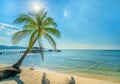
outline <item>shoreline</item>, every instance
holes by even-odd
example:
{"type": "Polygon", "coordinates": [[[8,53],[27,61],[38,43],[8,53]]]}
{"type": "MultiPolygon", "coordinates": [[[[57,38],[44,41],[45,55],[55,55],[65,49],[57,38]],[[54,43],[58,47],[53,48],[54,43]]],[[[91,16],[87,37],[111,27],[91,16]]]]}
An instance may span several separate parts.
{"type": "Polygon", "coordinates": [[[22,66],[22,68],[26,68],[31,69],[29,68],[34,68],[35,71],[39,71],[53,73],[62,74],[74,76],[78,77],[82,77],[95,79],[100,80],[104,80],[112,82],[116,82],[120,83],[120,79],[116,79],[116,78],[103,75],[97,74],[86,72],[74,73],[61,71],[53,70],[45,68],[32,67],[26,66],[28,67],[22,66]]]}
{"type": "MultiPolygon", "coordinates": [[[[61,73],[54,71],[46,69],[38,69],[30,70],[30,67],[26,67],[22,66],[21,69],[22,69],[22,73],[20,75],[20,80],[21,80],[26,84],[40,84],[43,72],[45,72],[47,76],[47,77],[50,81],[50,84],[64,84],[65,82],[65,80],[70,79],[71,76],[73,76],[76,82],[76,84],[80,84],[78,83],[83,84],[120,84],[120,82],[115,82],[108,80],[99,79],[94,77],[87,77],[90,75],[86,76],[81,76],[83,75],[79,76],[73,75],[66,73],[61,73]]],[[[0,84],[16,84],[14,80],[8,80],[10,81],[6,81],[0,82],[0,84]]],[[[0,64],[0,68],[6,66],[10,66],[5,64],[0,64]]]]}

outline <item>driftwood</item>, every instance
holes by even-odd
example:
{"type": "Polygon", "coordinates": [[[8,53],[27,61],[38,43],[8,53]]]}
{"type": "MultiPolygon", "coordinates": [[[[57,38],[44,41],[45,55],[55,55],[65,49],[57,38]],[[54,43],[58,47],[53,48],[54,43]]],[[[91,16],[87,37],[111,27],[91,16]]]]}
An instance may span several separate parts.
{"type": "Polygon", "coordinates": [[[21,70],[19,68],[15,68],[11,66],[8,66],[0,68],[0,80],[7,78],[16,76],[16,75],[21,73],[21,70]]]}

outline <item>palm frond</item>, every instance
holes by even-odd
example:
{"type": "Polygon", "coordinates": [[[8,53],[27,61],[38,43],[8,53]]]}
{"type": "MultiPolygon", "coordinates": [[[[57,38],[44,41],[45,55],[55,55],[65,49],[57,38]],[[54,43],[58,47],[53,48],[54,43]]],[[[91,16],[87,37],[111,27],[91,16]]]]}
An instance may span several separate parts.
{"type": "Polygon", "coordinates": [[[38,13],[41,17],[44,13],[45,11],[45,9],[44,8],[41,8],[38,13]]]}
{"type": "Polygon", "coordinates": [[[49,40],[48,41],[52,46],[55,51],[56,49],[56,42],[55,41],[48,33],[44,32],[43,34],[44,34],[45,39],[49,40]]]}
{"type": "Polygon", "coordinates": [[[14,20],[13,24],[19,24],[23,23],[28,24],[28,23],[32,24],[37,25],[37,24],[33,18],[26,14],[21,14],[14,20]]]}
{"type": "Polygon", "coordinates": [[[34,18],[35,14],[34,12],[30,12],[27,14],[34,18]]]}
{"type": "Polygon", "coordinates": [[[42,23],[41,18],[39,14],[36,14],[35,16],[37,24],[40,26],[42,23]]]}
{"type": "Polygon", "coordinates": [[[23,31],[19,31],[14,34],[11,40],[12,40],[13,44],[17,44],[18,43],[24,38],[28,36],[32,33],[32,30],[21,30],[23,31]]]}
{"type": "Polygon", "coordinates": [[[54,21],[51,17],[47,17],[43,22],[43,25],[48,26],[52,26],[57,27],[56,21],[55,23],[54,21]]]}
{"type": "Polygon", "coordinates": [[[23,26],[23,28],[28,29],[36,29],[38,27],[35,25],[31,24],[27,24],[23,26]]]}
{"type": "Polygon", "coordinates": [[[37,14],[36,12],[36,17],[37,15],[36,19],[38,23],[39,25],[40,23],[40,27],[41,26],[44,20],[47,16],[47,12],[45,12],[45,9],[41,9],[37,14]]]}
{"type": "Polygon", "coordinates": [[[47,16],[47,12],[44,12],[42,16],[41,17],[42,21],[44,21],[44,20],[47,16]]]}
{"type": "Polygon", "coordinates": [[[60,38],[61,36],[61,34],[58,29],[54,28],[45,28],[44,30],[48,33],[49,33],[55,36],[56,37],[60,38]]]}

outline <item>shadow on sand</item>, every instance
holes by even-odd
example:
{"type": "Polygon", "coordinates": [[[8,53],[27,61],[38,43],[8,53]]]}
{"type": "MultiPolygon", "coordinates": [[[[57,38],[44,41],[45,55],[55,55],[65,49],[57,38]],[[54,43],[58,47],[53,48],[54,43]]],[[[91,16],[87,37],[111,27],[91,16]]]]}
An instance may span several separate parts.
{"type": "Polygon", "coordinates": [[[0,81],[1,82],[9,81],[13,80],[18,84],[25,84],[20,78],[18,75],[17,76],[8,78],[9,79],[4,79],[0,81]]]}

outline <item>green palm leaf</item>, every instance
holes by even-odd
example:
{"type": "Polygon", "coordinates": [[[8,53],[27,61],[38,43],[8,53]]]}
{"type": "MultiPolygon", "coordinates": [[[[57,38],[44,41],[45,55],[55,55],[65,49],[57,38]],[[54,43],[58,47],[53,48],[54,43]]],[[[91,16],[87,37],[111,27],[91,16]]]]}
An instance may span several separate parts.
{"type": "Polygon", "coordinates": [[[44,32],[43,34],[44,34],[45,39],[49,40],[48,41],[52,46],[55,51],[56,49],[56,42],[55,41],[48,33],[44,32]]]}
{"type": "Polygon", "coordinates": [[[24,38],[28,36],[32,33],[33,30],[21,30],[23,31],[19,31],[14,34],[12,38],[12,40],[13,44],[17,44],[18,43],[24,38]]]}
{"type": "Polygon", "coordinates": [[[56,21],[55,23],[54,21],[51,17],[47,17],[43,22],[43,25],[48,26],[52,26],[57,27],[56,21]]]}
{"type": "Polygon", "coordinates": [[[47,16],[47,12],[43,12],[45,13],[41,16],[41,20],[44,21],[44,20],[47,16]]]}
{"type": "Polygon", "coordinates": [[[48,33],[49,33],[59,38],[61,37],[61,35],[58,29],[54,28],[45,28],[44,30],[48,33]]]}
{"type": "Polygon", "coordinates": [[[42,48],[42,51],[40,51],[42,58],[43,59],[44,59],[43,55],[44,55],[43,47],[40,43],[42,42],[39,42],[40,39],[41,41],[42,37],[45,37],[52,46],[55,51],[56,49],[56,43],[52,36],[54,36],[58,38],[62,35],[60,34],[59,30],[56,29],[57,25],[51,17],[47,17],[47,12],[44,11],[44,9],[42,9],[37,13],[32,13],[34,12],[26,14],[21,14],[17,17],[13,23],[16,24],[22,24],[23,26],[23,30],[17,32],[13,35],[12,40],[14,44],[18,43],[20,41],[24,38],[28,36],[30,37],[28,49],[26,51],[17,63],[14,64],[15,67],[19,67],[21,64],[23,60],[27,54],[36,42],[38,41],[38,43],[40,44],[39,46],[41,50],[42,48]]]}
{"type": "Polygon", "coordinates": [[[40,18],[40,15],[38,14],[36,14],[35,19],[36,17],[36,21],[39,26],[43,23],[42,22],[40,18]]]}
{"type": "Polygon", "coordinates": [[[33,18],[26,14],[20,14],[18,17],[18,19],[17,17],[13,23],[14,24],[19,24],[23,23],[26,24],[30,24],[37,25],[37,24],[33,18]]]}
{"type": "Polygon", "coordinates": [[[36,29],[38,27],[35,25],[31,24],[27,24],[23,26],[23,28],[28,29],[36,29]]]}

